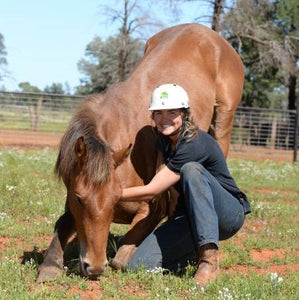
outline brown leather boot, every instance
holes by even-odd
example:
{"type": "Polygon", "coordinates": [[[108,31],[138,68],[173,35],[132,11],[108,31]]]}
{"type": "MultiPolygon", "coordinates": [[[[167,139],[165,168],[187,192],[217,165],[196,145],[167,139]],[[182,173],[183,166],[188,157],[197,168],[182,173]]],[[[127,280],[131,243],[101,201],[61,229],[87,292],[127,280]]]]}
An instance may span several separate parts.
{"type": "Polygon", "coordinates": [[[196,273],[194,277],[194,278],[198,284],[202,287],[206,287],[207,283],[215,280],[219,274],[219,267],[218,248],[216,244],[210,243],[205,245],[204,245],[199,249],[198,253],[198,257],[197,261],[199,265],[196,273]]]}

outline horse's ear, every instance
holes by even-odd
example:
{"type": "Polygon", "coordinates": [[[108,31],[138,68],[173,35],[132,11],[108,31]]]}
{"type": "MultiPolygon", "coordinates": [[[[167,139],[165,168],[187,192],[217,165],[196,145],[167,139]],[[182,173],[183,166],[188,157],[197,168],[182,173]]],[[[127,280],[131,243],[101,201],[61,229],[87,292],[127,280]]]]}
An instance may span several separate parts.
{"type": "Polygon", "coordinates": [[[79,160],[80,160],[84,159],[86,152],[86,145],[84,139],[84,137],[82,136],[80,137],[79,137],[75,143],[74,150],[76,155],[79,160]]]}
{"type": "Polygon", "coordinates": [[[132,150],[132,144],[131,144],[126,148],[122,149],[118,151],[115,151],[112,156],[114,161],[114,165],[116,169],[120,164],[122,164],[123,163],[125,159],[129,156],[132,150]]]}

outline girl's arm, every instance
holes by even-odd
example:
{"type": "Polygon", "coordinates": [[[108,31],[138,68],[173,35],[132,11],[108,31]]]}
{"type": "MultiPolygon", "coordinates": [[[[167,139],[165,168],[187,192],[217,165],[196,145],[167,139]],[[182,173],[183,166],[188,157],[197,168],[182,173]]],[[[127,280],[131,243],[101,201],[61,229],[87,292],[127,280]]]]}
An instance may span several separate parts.
{"type": "Polygon", "coordinates": [[[149,201],[153,199],[157,195],[167,190],[168,189],[180,180],[180,175],[172,171],[165,165],[153,178],[147,185],[141,186],[132,187],[123,189],[121,199],[123,201],[149,201]]]}

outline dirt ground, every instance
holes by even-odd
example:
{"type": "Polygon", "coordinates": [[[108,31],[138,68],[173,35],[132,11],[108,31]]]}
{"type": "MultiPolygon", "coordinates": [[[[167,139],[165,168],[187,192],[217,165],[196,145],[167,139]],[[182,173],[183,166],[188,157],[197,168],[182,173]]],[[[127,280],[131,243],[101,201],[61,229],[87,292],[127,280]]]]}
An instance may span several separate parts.
{"type": "MultiPolygon", "coordinates": [[[[46,133],[27,131],[16,131],[0,130],[0,148],[13,148],[31,150],[43,149],[47,147],[57,149],[61,138],[63,134],[53,133],[46,133]]],[[[230,272],[245,273],[254,272],[258,274],[265,274],[269,272],[284,274],[289,271],[294,271],[299,269],[299,264],[283,264],[279,265],[270,263],[272,259],[275,258],[283,259],[285,255],[285,249],[279,249],[272,250],[268,249],[262,249],[261,251],[253,250],[251,256],[254,261],[269,263],[267,268],[260,268],[253,266],[245,265],[237,265],[231,268],[222,270],[223,273],[232,273],[230,272]]],[[[288,151],[265,149],[254,147],[231,145],[229,155],[230,158],[249,159],[255,159],[262,160],[269,159],[279,161],[285,161],[292,162],[293,158],[293,151],[288,151]]],[[[96,282],[88,281],[88,289],[84,291],[80,290],[76,287],[73,287],[69,292],[70,295],[80,294],[85,299],[95,299],[95,295],[101,295],[102,293],[100,286],[96,282]]],[[[11,243],[13,238],[18,248],[30,250],[32,245],[25,245],[22,238],[14,238],[0,237],[0,251],[4,249],[11,243]]],[[[263,230],[266,225],[261,222],[254,224],[245,224],[245,225],[238,234],[240,241],[246,234],[246,227],[249,226],[257,231],[263,230]]],[[[140,290],[131,292],[139,294],[143,292],[140,290]]],[[[220,252],[220,258],[224,259],[224,254],[220,252]]],[[[271,193],[271,190],[265,190],[264,193],[271,193]]],[[[299,251],[296,250],[294,254],[299,256],[299,251]]],[[[50,241],[52,237],[45,237],[50,241]]],[[[20,261],[22,261],[24,257],[20,257],[20,261]]],[[[41,239],[45,239],[44,235],[41,239]]],[[[38,244],[40,242],[34,241],[38,244]]]]}
{"type": "MultiPolygon", "coordinates": [[[[275,273],[283,276],[288,272],[297,272],[299,269],[299,264],[274,264],[270,261],[276,258],[283,260],[286,254],[286,249],[274,249],[274,250],[265,248],[260,250],[252,250],[250,254],[252,260],[257,262],[266,263],[267,267],[260,267],[249,265],[235,265],[229,268],[222,268],[220,273],[225,274],[239,273],[246,274],[253,272],[257,274],[264,275],[268,273],[275,273]]],[[[88,288],[84,290],[81,289],[77,286],[73,286],[68,292],[69,297],[80,295],[80,299],[90,300],[101,299],[103,291],[100,285],[95,281],[88,280],[86,283],[88,288]]],[[[32,244],[27,244],[23,238],[16,238],[0,237],[0,251],[13,244],[19,249],[26,249],[30,250],[32,248],[32,244]]],[[[147,296],[141,287],[138,288],[126,287],[130,290],[130,294],[140,296],[144,295],[146,299],[147,296]]],[[[242,236],[246,234],[246,227],[253,225],[249,224],[244,226],[238,234],[238,238],[234,242],[241,242],[242,236]]],[[[263,230],[265,225],[261,223],[254,224],[257,231],[263,230]]],[[[44,241],[46,238],[50,242],[52,236],[42,236],[40,239],[44,241]]],[[[221,260],[225,258],[225,254],[220,251],[220,263],[221,265],[221,260]]],[[[40,244],[39,238],[35,236],[34,241],[36,244],[40,244]]],[[[24,257],[20,255],[19,259],[21,264],[24,260],[24,257]]],[[[295,251],[293,254],[299,256],[299,251],[295,251]]],[[[104,277],[100,279],[105,282],[108,279],[104,277]]]]}
{"type": "Polygon", "coordinates": [[[47,147],[54,148],[58,147],[61,138],[63,134],[61,133],[50,133],[44,132],[26,131],[14,130],[16,131],[10,130],[0,130],[0,146],[5,148],[10,147],[33,149],[41,149],[47,147]]]}
{"type": "MultiPolygon", "coordinates": [[[[60,140],[63,134],[63,133],[42,132],[26,131],[22,131],[18,130],[14,131],[10,130],[0,130],[0,147],[5,148],[11,147],[15,148],[28,149],[42,149],[46,147],[53,148],[58,148],[60,140]]],[[[262,160],[269,159],[279,161],[293,162],[293,151],[271,149],[260,147],[249,146],[241,145],[230,145],[229,158],[251,159],[255,159],[262,160]]]]}

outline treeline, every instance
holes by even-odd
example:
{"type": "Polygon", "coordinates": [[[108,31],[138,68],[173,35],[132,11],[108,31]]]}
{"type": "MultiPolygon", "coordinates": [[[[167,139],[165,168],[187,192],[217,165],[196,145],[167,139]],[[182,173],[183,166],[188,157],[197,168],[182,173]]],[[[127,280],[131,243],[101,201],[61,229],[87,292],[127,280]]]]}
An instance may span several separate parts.
{"type": "MultiPolygon", "coordinates": [[[[105,91],[111,84],[125,79],[142,55],[145,41],[149,36],[165,27],[161,22],[152,15],[152,9],[145,10],[145,5],[161,5],[164,15],[167,9],[171,8],[172,16],[177,18],[179,23],[180,12],[183,7],[187,7],[192,2],[198,2],[198,18],[189,22],[209,23],[213,29],[229,41],[241,56],[245,67],[245,84],[242,102],[242,106],[272,108],[282,108],[295,109],[298,92],[297,84],[299,52],[299,0],[239,0],[233,1],[217,0],[213,1],[207,0],[171,0],[161,1],[157,4],[152,1],[123,0],[121,8],[117,9],[113,7],[101,7],[102,18],[105,14],[106,21],[118,22],[119,28],[117,33],[104,40],[98,35],[86,46],[85,56],[78,61],[78,67],[81,74],[80,85],[75,88],[74,94],[81,95],[105,91]],[[203,15],[203,8],[209,3],[209,15],[203,15]]],[[[45,87],[42,91],[27,82],[19,83],[19,88],[24,92],[43,92],[57,94],[69,93],[70,89],[67,84],[55,83],[45,87]]],[[[5,74],[3,70],[6,63],[6,55],[4,43],[4,38],[0,33],[0,81],[5,74]]]]}

